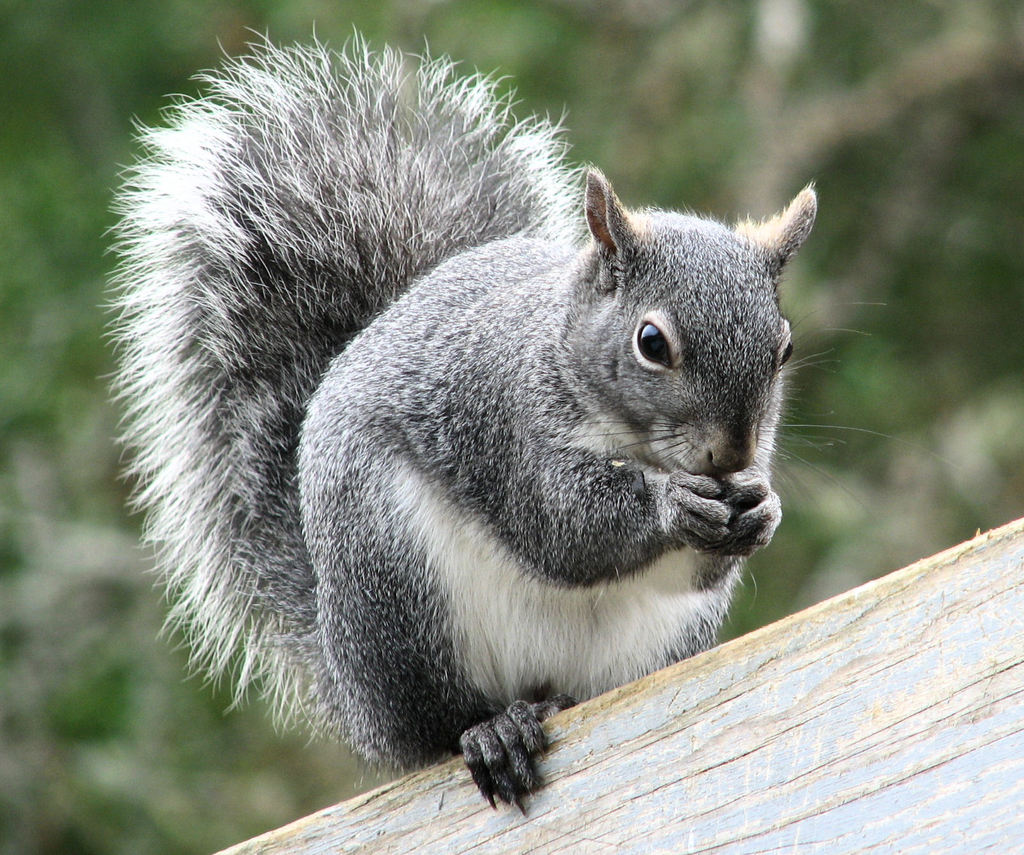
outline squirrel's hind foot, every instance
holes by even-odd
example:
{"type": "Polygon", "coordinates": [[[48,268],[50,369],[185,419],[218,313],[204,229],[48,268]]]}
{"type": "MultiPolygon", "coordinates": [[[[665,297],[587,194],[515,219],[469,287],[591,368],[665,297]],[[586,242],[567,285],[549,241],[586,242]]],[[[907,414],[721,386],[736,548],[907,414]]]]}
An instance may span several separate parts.
{"type": "Polygon", "coordinates": [[[533,703],[517,699],[503,712],[464,731],[459,742],[464,759],[474,781],[482,794],[492,807],[496,807],[495,796],[509,804],[513,804],[525,814],[521,797],[536,789],[540,782],[535,766],[535,757],[547,746],[546,737],[539,723],[555,713],[575,705],[576,701],[567,695],[557,695],[546,700],[533,703]]]}

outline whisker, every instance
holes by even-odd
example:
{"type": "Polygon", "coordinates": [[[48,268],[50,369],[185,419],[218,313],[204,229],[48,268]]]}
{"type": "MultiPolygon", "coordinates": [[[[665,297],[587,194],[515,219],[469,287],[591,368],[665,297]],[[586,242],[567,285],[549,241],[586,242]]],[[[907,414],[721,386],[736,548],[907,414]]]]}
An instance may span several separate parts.
{"type": "Polygon", "coordinates": [[[783,427],[787,428],[806,429],[813,428],[817,429],[842,430],[866,434],[887,439],[897,439],[892,435],[870,429],[853,426],[828,424],[808,423],[804,424],[800,423],[788,423],[783,427]]]}
{"type": "MultiPolygon", "coordinates": [[[[823,467],[816,465],[805,458],[789,450],[780,450],[779,457],[790,462],[795,461],[803,465],[838,489],[864,510],[870,512],[871,508],[864,500],[850,489],[843,481],[823,467]]],[[[782,481],[789,481],[795,473],[791,471],[779,473],[782,481]]]]}
{"type": "Polygon", "coordinates": [[[780,448],[785,443],[795,443],[800,445],[817,449],[844,446],[848,444],[844,439],[822,435],[807,434],[805,435],[795,435],[784,435],[780,436],[780,448]]]}
{"type": "Polygon", "coordinates": [[[912,450],[925,453],[948,468],[957,472],[960,468],[955,463],[933,449],[924,444],[882,432],[866,428],[845,425],[823,424],[810,423],[806,424],[793,423],[783,425],[783,430],[796,429],[796,430],[817,429],[842,431],[880,438],[912,450]]]}
{"type": "Polygon", "coordinates": [[[788,367],[788,372],[792,373],[811,368],[816,368],[822,366],[830,366],[834,368],[840,364],[840,359],[831,356],[835,351],[830,349],[804,356],[798,357],[791,362],[788,367]]]}
{"type": "Polygon", "coordinates": [[[869,331],[851,328],[833,327],[827,327],[822,329],[822,332],[826,332],[845,333],[862,336],[863,337],[872,337],[873,334],[869,331]]]}

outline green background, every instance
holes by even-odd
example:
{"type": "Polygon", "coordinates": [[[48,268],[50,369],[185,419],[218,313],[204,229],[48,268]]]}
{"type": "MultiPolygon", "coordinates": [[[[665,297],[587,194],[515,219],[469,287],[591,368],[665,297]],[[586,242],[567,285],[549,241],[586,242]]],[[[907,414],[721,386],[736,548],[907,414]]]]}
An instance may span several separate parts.
{"type": "Polygon", "coordinates": [[[289,2],[0,0],[0,853],[186,853],[222,847],[350,795],[378,779],[355,768],[342,748],[275,731],[260,699],[230,711],[230,690],[187,677],[186,656],[176,636],[158,637],[165,607],[138,542],[139,521],[125,511],[127,486],[118,479],[117,412],[105,389],[113,358],[105,338],[111,192],[135,152],[132,120],[157,124],[168,94],[197,92],[190,75],[244,49],[254,30],[282,43],[318,38],[340,47],[356,27],[373,42],[452,55],[471,68],[505,74],[518,91],[519,111],[565,115],[573,158],[605,169],[626,204],[699,209],[726,218],[769,215],[813,178],[821,195],[818,225],[785,282],[784,304],[795,325],[797,372],[777,469],[786,517],[772,545],[754,560],[726,631],[739,634],[1024,513],[1024,10],[1019,3],[966,0],[855,3],[548,0],[544,2],[289,2]]]}

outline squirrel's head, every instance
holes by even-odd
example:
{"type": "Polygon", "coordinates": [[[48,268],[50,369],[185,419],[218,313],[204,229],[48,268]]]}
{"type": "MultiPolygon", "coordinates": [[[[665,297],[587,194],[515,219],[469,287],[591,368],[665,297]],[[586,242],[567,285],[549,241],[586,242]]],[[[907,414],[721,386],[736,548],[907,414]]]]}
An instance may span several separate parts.
{"type": "Polygon", "coordinates": [[[816,212],[816,196],[810,187],[802,191],[783,212],[762,223],[742,223],[733,228],[699,217],[654,210],[631,212],[622,207],[606,177],[593,170],[587,176],[585,212],[593,244],[586,252],[578,294],[572,359],[608,425],[609,448],[615,433],[629,454],[665,469],[683,468],[696,473],[720,475],[750,467],[759,448],[770,454],[779,413],[782,369],[792,352],[790,328],[779,309],[778,288],[782,270],[809,234],[816,212]]]}

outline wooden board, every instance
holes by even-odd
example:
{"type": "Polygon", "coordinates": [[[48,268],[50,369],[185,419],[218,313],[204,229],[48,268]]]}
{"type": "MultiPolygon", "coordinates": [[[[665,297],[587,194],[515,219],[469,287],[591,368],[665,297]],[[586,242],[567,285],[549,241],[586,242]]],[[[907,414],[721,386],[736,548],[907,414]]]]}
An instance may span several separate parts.
{"type": "Polygon", "coordinates": [[[232,853],[687,853],[878,852],[929,853],[1024,852],[1024,520],[1020,520],[561,714],[547,724],[554,745],[541,766],[547,784],[526,802],[527,817],[509,809],[491,810],[479,796],[458,760],[427,769],[227,850],[232,853]]]}

